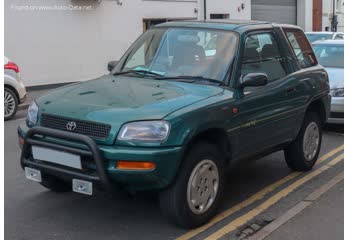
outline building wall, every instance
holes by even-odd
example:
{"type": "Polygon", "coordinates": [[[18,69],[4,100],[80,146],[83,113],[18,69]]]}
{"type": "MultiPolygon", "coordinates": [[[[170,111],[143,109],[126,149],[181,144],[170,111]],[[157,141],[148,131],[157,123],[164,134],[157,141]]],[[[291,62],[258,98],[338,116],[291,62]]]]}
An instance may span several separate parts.
{"type": "Polygon", "coordinates": [[[14,61],[19,65],[22,76],[27,86],[59,83],[86,80],[105,74],[107,62],[111,60],[119,59],[123,53],[143,31],[143,18],[180,18],[187,17],[198,18],[195,10],[198,1],[163,1],[123,0],[121,6],[114,0],[104,0],[100,1],[90,0],[5,0],[5,55],[14,61]],[[78,6],[86,6],[85,10],[57,10],[59,7],[71,5],[78,6]],[[54,8],[56,4],[56,10],[45,10],[33,9],[42,6],[54,8]]]}
{"type": "MultiPolygon", "coordinates": [[[[106,66],[108,61],[119,59],[126,50],[144,30],[143,19],[154,18],[169,18],[173,19],[194,18],[203,19],[203,0],[29,0],[5,0],[5,55],[14,61],[19,65],[23,79],[27,86],[43,85],[86,80],[94,78],[107,73],[106,66]],[[71,6],[82,10],[70,10],[71,6]]],[[[251,0],[207,0],[207,16],[209,20],[211,14],[229,14],[231,19],[251,19],[251,0]]],[[[312,26],[312,0],[297,0],[298,24],[308,32],[312,26]]]]}
{"type": "Polygon", "coordinates": [[[336,13],[338,16],[338,23],[337,28],[338,28],[337,30],[341,32],[344,32],[344,0],[336,0],[336,5],[337,5],[336,9],[336,13]]]}
{"type": "Polygon", "coordinates": [[[297,25],[304,29],[304,31],[312,31],[313,13],[313,1],[311,0],[297,0],[297,25]]]}
{"type": "MultiPolygon", "coordinates": [[[[250,20],[251,18],[251,0],[207,0],[207,16],[208,20],[210,18],[210,14],[229,14],[229,18],[232,19],[239,19],[250,20]],[[242,9],[242,5],[243,3],[243,7],[242,9]]],[[[203,0],[200,1],[203,2],[203,0]]]]}
{"type": "MultiPolygon", "coordinates": [[[[322,27],[324,31],[326,27],[330,27],[328,28],[331,29],[331,25],[333,12],[333,0],[323,0],[323,8],[322,27]]],[[[338,31],[343,32],[344,30],[344,0],[336,0],[336,13],[338,16],[338,31]]]]}

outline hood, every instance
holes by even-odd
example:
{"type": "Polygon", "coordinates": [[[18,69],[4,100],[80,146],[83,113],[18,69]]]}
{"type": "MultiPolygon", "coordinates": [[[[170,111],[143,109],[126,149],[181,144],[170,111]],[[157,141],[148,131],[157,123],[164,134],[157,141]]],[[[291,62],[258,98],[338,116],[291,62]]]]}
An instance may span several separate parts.
{"type": "Polygon", "coordinates": [[[169,114],[177,110],[194,103],[218,94],[224,90],[220,87],[209,85],[203,85],[171,81],[146,79],[121,76],[116,76],[106,75],[97,79],[71,85],[57,89],[37,99],[40,113],[47,113],[72,118],[110,124],[112,127],[111,133],[117,133],[120,127],[126,122],[142,120],[151,120],[162,119],[169,114]]]}
{"type": "Polygon", "coordinates": [[[326,70],[329,76],[330,89],[343,88],[344,88],[344,69],[342,68],[326,68],[326,70]]]}

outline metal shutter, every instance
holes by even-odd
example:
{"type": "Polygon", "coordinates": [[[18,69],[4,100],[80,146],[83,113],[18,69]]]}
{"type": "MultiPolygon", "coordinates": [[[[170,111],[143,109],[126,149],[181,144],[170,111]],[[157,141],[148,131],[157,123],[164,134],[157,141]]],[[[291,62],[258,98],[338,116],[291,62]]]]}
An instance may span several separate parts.
{"type": "Polygon", "coordinates": [[[252,20],[259,20],[272,22],[277,23],[297,24],[297,0],[251,0],[251,16],[252,20]]]}

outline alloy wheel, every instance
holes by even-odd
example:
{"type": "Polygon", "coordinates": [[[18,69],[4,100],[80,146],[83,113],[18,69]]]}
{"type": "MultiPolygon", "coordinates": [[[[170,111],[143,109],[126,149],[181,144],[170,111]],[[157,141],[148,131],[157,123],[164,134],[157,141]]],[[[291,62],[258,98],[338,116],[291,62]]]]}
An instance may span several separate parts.
{"type": "Polygon", "coordinates": [[[317,124],[314,122],[310,122],[305,131],[303,141],[303,147],[304,155],[307,161],[311,161],[315,156],[317,152],[320,140],[319,128],[317,124]]]}
{"type": "Polygon", "coordinates": [[[15,110],[16,106],[16,104],[14,96],[9,92],[5,90],[4,95],[4,112],[5,118],[11,116],[15,110]]]}
{"type": "Polygon", "coordinates": [[[190,176],[187,189],[187,199],[189,206],[191,210],[194,214],[202,214],[206,212],[210,208],[214,202],[217,196],[219,185],[219,174],[218,169],[215,163],[211,160],[206,159],[199,162],[193,170],[190,176]]]}

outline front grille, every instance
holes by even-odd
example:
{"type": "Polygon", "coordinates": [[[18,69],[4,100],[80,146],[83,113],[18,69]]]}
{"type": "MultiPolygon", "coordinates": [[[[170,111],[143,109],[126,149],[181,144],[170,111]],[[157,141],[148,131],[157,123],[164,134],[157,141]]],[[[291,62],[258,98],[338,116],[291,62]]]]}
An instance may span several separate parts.
{"type": "Polygon", "coordinates": [[[343,119],[344,117],[344,113],[342,112],[331,112],[330,114],[330,118],[339,118],[343,119]]]}
{"type": "Polygon", "coordinates": [[[111,126],[107,124],[100,123],[89,121],[75,119],[48,114],[43,113],[41,117],[41,126],[54,129],[70,132],[76,133],[89,136],[89,137],[102,140],[107,138],[111,129],[111,126]],[[67,123],[71,122],[75,122],[76,126],[77,127],[73,130],[67,130],[67,123]]]}

